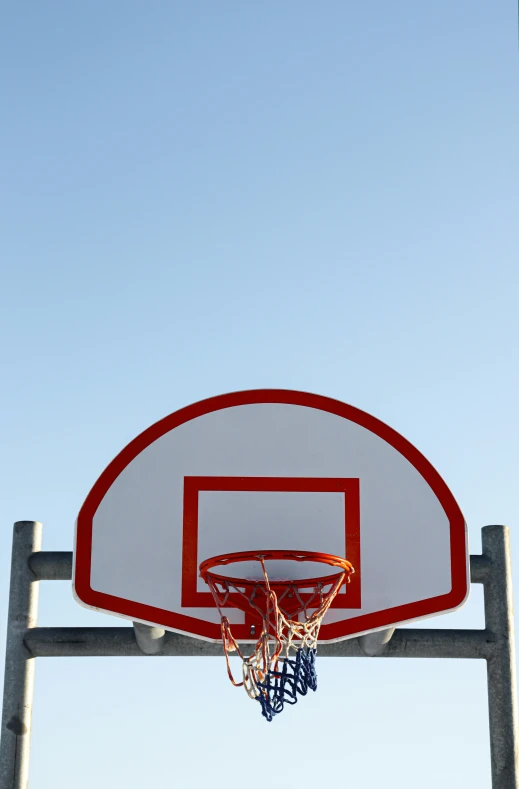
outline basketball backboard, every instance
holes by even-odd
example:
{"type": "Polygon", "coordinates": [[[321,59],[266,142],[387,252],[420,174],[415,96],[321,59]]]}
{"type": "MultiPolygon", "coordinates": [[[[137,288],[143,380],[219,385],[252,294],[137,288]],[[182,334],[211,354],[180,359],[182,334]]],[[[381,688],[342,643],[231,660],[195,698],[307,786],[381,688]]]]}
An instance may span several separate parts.
{"type": "MultiPolygon", "coordinates": [[[[318,395],[282,390],[254,390],[218,396],[184,408],[151,426],[129,444],[106,468],[88,495],[77,519],[74,558],[74,593],[79,602],[89,607],[212,641],[221,639],[220,618],[210,592],[198,572],[201,561],[228,552],[285,549],[332,554],[346,558],[356,568],[350,583],[337,595],[321,627],[320,642],[332,641],[453,610],[463,604],[469,591],[467,533],[462,513],[445,483],[428,461],[402,436],[372,416],[344,403],[318,395]]],[[[312,563],[276,562],[269,570],[270,579],[316,576],[312,563]]],[[[254,640],[244,613],[231,607],[227,613],[237,640],[254,640]]],[[[234,565],[231,572],[249,577],[255,568],[234,565]]]]}

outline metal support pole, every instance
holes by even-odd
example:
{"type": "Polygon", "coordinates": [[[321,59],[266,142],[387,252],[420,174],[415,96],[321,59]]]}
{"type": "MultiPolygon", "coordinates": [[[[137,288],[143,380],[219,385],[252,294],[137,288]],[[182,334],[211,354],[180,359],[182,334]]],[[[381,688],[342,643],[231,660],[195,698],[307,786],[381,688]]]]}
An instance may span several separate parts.
{"type": "MultiPolygon", "coordinates": [[[[143,657],[150,655],[140,648],[136,640],[134,628],[118,627],[86,628],[63,627],[57,628],[46,627],[32,629],[26,633],[26,646],[35,657],[143,657]]],[[[495,647],[492,634],[484,630],[447,630],[407,629],[396,629],[392,638],[376,659],[403,658],[424,658],[486,659],[495,647]]],[[[159,651],[154,653],[155,657],[182,656],[201,657],[222,656],[222,645],[166,631],[159,651]]],[[[318,659],[330,657],[366,657],[356,637],[338,642],[319,645],[318,659]]]]}
{"type": "Polygon", "coordinates": [[[19,521],[14,524],[6,649],[6,656],[0,750],[0,789],[27,789],[28,781],[35,659],[25,646],[24,638],[28,630],[37,626],[39,584],[29,567],[29,557],[40,550],[42,526],[39,522],[19,521]]]}
{"type": "MultiPolygon", "coordinates": [[[[35,658],[40,657],[79,656],[208,656],[221,654],[221,646],[138,623],[132,628],[37,628],[38,580],[69,580],[72,572],[72,555],[68,552],[41,552],[41,523],[21,520],[14,525],[12,564],[6,652],[6,664],[0,750],[0,789],[27,789],[35,658]]],[[[320,646],[320,657],[361,657],[366,654],[384,658],[445,658],[486,659],[487,666],[492,775],[492,789],[519,789],[518,724],[514,633],[509,530],[503,526],[485,526],[482,531],[483,554],[471,557],[471,582],[484,584],[486,630],[433,630],[393,629],[320,646]]]]}
{"type": "Polygon", "coordinates": [[[484,591],[486,628],[495,635],[495,647],[487,658],[487,670],[492,779],[492,789],[519,789],[519,769],[518,750],[519,738],[517,704],[515,643],[514,634],[511,563],[509,530],[506,526],[492,525],[482,528],[482,539],[483,555],[491,562],[491,570],[485,582],[484,591]]]}

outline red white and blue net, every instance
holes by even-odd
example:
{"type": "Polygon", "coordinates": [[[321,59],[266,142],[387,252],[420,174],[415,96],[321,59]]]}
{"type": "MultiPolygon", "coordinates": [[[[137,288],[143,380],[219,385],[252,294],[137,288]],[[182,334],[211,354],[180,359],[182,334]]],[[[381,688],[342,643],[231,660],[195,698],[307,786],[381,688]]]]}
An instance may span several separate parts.
{"type": "Polygon", "coordinates": [[[221,618],[222,638],[229,677],[234,686],[243,686],[249,697],[260,703],[262,714],[269,722],[288,705],[293,705],[310,690],[318,689],[315,662],[320,627],[324,617],[343,585],[348,583],[354,571],[353,566],[343,558],[314,552],[274,551],[233,553],[208,559],[200,565],[200,574],[210,588],[221,618]],[[318,578],[269,581],[265,562],[273,560],[322,563],[337,568],[338,572],[318,578]],[[230,606],[243,610],[252,622],[251,634],[258,628],[259,636],[249,655],[245,655],[232,633],[230,622],[223,609],[230,606]],[[263,576],[256,579],[233,578],[214,572],[213,568],[237,562],[259,562],[263,576]],[[230,653],[236,653],[241,660],[242,676],[240,682],[235,679],[231,668],[230,653]]]}

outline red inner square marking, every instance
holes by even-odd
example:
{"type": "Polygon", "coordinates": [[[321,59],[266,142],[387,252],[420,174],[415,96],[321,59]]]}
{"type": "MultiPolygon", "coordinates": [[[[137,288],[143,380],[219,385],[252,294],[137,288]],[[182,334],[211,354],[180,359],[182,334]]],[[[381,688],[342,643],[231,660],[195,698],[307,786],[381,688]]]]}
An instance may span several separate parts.
{"type": "MultiPolygon", "coordinates": [[[[211,593],[197,591],[197,580],[199,573],[198,544],[199,512],[199,495],[201,491],[280,492],[315,492],[344,493],[344,521],[346,554],[345,558],[352,564],[355,570],[347,587],[347,593],[338,595],[332,604],[332,608],[347,609],[361,609],[360,518],[359,478],[241,477],[185,476],[184,482],[182,581],[182,607],[213,608],[215,604],[211,593]]],[[[296,552],[301,546],[286,546],[296,552]]],[[[258,546],[259,550],[270,546],[258,546]]],[[[226,553],[223,545],[222,553],[226,553]]]]}

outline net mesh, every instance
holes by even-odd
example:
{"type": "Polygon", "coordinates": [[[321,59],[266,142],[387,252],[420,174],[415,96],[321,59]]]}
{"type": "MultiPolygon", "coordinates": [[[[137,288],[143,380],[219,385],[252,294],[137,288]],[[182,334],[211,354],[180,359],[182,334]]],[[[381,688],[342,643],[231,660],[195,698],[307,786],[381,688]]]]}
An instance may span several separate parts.
{"type": "Polygon", "coordinates": [[[205,572],[203,576],[211,591],[221,617],[222,638],[228,674],[233,685],[244,687],[249,697],[260,703],[262,714],[269,722],[288,705],[293,705],[310,690],[317,690],[317,678],[315,663],[319,631],[324,617],[342,586],[354,571],[352,566],[343,560],[337,560],[342,572],[319,579],[270,583],[263,554],[253,558],[261,563],[263,579],[258,581],[242,580],[224,577],[205,572]],[[261,625],[261,632],[249,655],[245,655],[232,633],[229,620],[222,610],[227,605],[232,605],[252,614],[261,625]],[[230,656],[233,652],[241,659],[242,675],[240,680],[236,680],[232,672],[230,656]]]}

